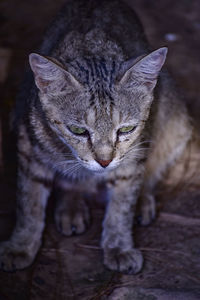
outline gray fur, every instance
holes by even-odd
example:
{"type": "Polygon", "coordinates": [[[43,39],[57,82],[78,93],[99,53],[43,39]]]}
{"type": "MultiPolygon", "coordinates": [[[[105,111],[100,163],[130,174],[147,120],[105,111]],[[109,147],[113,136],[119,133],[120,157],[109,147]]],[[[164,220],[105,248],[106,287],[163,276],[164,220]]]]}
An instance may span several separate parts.
{"type": "MultiPolygon", "coordinates": [[[[173,83],[166,73],[159,73],[166,58],[167,49],[163,47],[150,53],[141,25],[134,13],[125,3],[117,0],[109,1],[80,0],[68,2],[49,30],[38,54],[30,54],[30,65],[34,74],[35,82],[26,98],[24,109],[17,120],[19,129],[18,140],[19,167],[18,176],[18,217],[16,227],[10,240],[1,244],[0,255],[1,266],[4,270],[21,269],[31,264],[40,246],[42,233],[44,226],[45,207],[51,188],[51,182],[55,179],[62,190],[55,215],[56,226],[63,234],[82,233],[86,228],[84,224],[89,222],[88,210],[83,204],[83,192],[87,190],[93,193],[100,182],[104,182],[110,191],[110,199],[103,224],[102,240],[101,244],[104,252],[104,263],[108,268],[131,274],[137,273],[142,268],[143,260],[140,251],[135,248],[132,232],[135,208],[139,196],[142,202],[143,224],[148,224],[155,215],[154,189],[157,181],[161,179],[170,165],[181,155],[192,135],[192,129],[183,100],[177,93],[173,83]],[[85,134],[77,135],[72,132],[72,126],[86,129],[85,134]],[[127,133],[120,133],[121,128],[132,126],[132,130],[127,133]]],[[[18,111],[22,110],[20,103],[18,111]]]]}

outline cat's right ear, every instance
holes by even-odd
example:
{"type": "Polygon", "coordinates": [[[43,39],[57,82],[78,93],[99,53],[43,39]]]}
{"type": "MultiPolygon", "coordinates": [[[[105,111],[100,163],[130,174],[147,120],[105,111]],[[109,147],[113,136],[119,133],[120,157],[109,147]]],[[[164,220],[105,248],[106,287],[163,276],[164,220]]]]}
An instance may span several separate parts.
{"type": "Polygon", "coordinates": [[[147,87],[149,91],[152,91],[156,85],[159,73],[164,63],[166,58],[167,52],[168,51],[166,47],[162,47],[154,51],[149,54],[135,60],[130,60],[126,62],[122,65],[122,75],[120,80],[120,84],[127,85],[132,88],[132,84],[135,82],[147,87]]]}
{"type": "Polygon", "coordinates": [[[76,89],[81,87],[81,85],[70,73],[66,71],[63,67],[56,59],[48,57],[43,56],[35,53],[31,53],[29,56],[29,62],[32,70],[34,74],[35,80],[36,85],[42,93],[52,93],[54,94],[59,92],[65,89],[76,89]]]}

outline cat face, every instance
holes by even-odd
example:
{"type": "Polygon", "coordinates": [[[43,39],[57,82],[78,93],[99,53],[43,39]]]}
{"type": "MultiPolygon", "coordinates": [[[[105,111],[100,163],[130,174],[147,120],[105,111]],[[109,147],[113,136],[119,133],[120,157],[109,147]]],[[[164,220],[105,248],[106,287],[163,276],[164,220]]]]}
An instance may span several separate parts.
{"type": "MultiPolygon", "coordinates": [[[[85,75],[85,81],[83,74],[77,79],[78,75],[75,77],[65,69],[54,59],[46,58],[33,53],[30,57],[30,64],[35,76],[35,80],[36,84],[39,89],[39,96],[50,127],[71,150],[77,161],[85,168],[93,172],[100,173],[111,170],[117,167],[122,163],[134,158],[138,158],[140,151],[139,143],[145,123],[148,117],[150,108],[153,98],[152,92],[157,80],[158,73],[164,62],[167,52],[166,48],[162,48],[132,63],[131,67],[129,62],[123,64],[117,74],[113,74],[112,68],[109,64],[103,65],[101,70],[94,66],[93,73],[89,67],[82,66],[82,71],[85,75]]],[[[89,65],[92,66],[92,60],[89,65]]]]}

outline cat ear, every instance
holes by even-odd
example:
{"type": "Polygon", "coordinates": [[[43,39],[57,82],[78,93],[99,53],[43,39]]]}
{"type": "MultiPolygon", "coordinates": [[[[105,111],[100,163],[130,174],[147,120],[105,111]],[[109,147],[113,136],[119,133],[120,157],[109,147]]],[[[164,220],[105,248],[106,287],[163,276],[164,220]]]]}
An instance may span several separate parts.
{"type": "Polygon", "coordinates": [[[63,67],[56,59],[43,56],[40,55],[35,53],[31,53],[29,56],[29,62],[32,70],[34,74],[35,80],[36,85],[42,93],[55,93],[61,91],[65,88],[67,89],[77,88],[81,86],[81,85],[70,73],[66,71],[63,67]]]}
{"type": "Polygon", "coordinates": [[[140,83],[146,86],[149,90],[153,90],[157,82],[157,79],[160,71],[165,61],[168,49],[164,47],[154,51],[151,53],[140,59],[132,60],[126,62],[122,65],[123,75],[120,81],[121,85],[122,84],[130,83],[135,81],[140,83]]]}

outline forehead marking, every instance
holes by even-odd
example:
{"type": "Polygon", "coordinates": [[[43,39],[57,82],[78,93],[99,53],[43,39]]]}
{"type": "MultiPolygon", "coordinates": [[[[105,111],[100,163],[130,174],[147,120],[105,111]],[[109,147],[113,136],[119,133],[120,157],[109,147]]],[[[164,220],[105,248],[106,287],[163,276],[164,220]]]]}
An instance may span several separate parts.
{"type": "Polygon", "coordinates": [[[87,112],[86,115],[87,113],[86,117],[86,121],[88,126],[93,126],[95,125],[96,117],[96,110],[94,108],[90,108],[87,112]]]}
{"type": "Polygon", "coordinates": [[[118,110],[117,109],[113,109],[112,114],[112,120],[114,125],[118,125],[120,122],[120,114],[118,110]]]}
{"type": "Polygon", "coordinates": [[[117,65],[115,61],[111,59],[107,60],[101,57],[87,57],[83,58],[79,58],[70,63],[70,65],[73,69],[76,75],[84,84],[87,91],[90,95],[89,103],[89,107],[95,107],[98,112],[102,107],[106,112],[110,114],[112,113],[112,106],[114,106],[113,87],[113,83],[115,75],[117,71],[117,65]]]}

